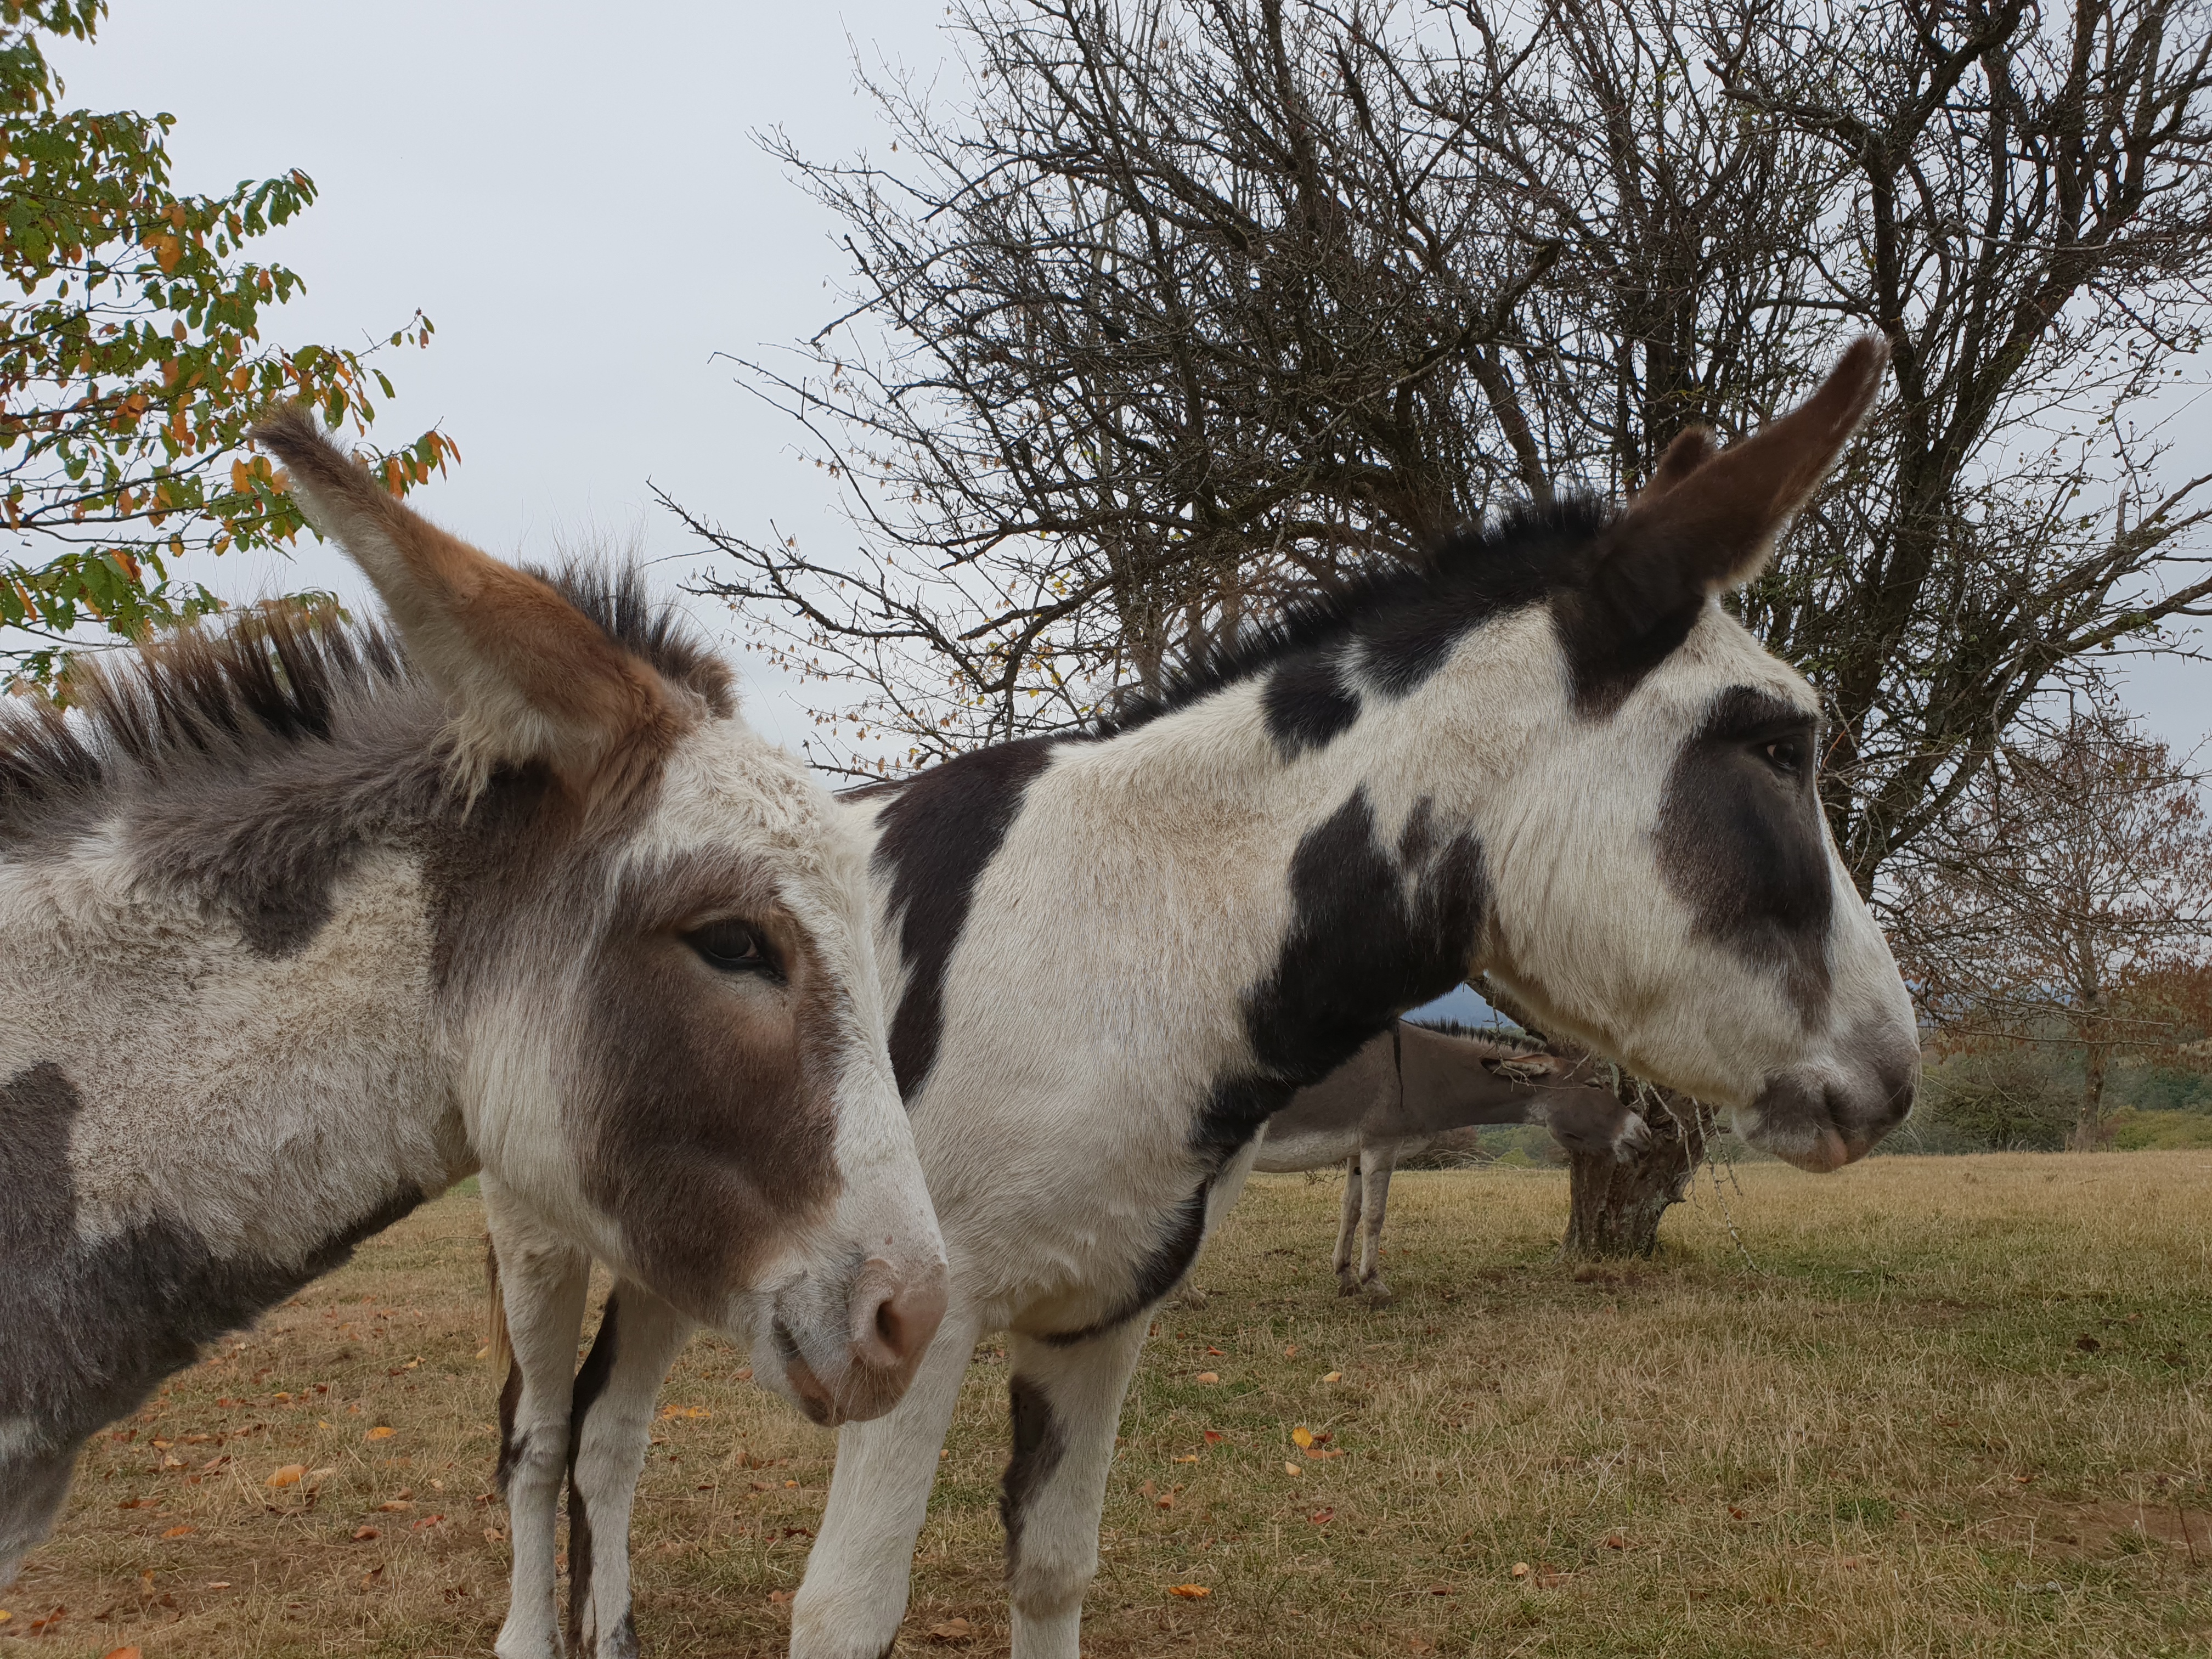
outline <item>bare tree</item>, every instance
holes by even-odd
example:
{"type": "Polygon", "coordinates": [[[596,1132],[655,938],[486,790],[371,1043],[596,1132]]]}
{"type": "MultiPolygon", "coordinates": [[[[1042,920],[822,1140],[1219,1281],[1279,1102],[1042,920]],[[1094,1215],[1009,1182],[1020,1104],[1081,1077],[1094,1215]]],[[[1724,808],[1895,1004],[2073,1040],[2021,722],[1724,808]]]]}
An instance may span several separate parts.
{"type": "MultiPolygon", "coordinates": [[[[830,553],[684,516],[717,559],[703,589],[740,603],[790,666],[842,681],[822,713],[900,742],[907,767],[988,740],[1081,725],[1303,590],[1376,556],[1418,558],[1440,532],[1512,495],[1632,489],[1686,424],[1747,432],[1797,396],[1839,337],[1879,330],[1893,343],[1897,393],[1740,605],[1750,626],[1811,677],[1830,709],[1825,805],[1863,890],[1942,819],[2022,715],[2057,687],[2093,685],[2107,652],[2168,647],[2212,598],[2197,538],[2212,479],[2166,480],[2152,400],[2201,343],[2212,255],[2212,47],[2206,0],[1839,5],[1820,0],[1559,0],[1524,10],[1469,0],[1402,10],[1357,0],[974,0],[955,15],[969,77],[957,95],[885,75],[874,82],[894,143],[884,162],[817,163],[772,138],[799,180],[843,221],[854,279],[847,313],[756,378],[844,489],[859,546],[830,553]]],[[[832,743],[817,761],[860,771],[863,758],[832,743]]]]}
{"type": "Polygon", "coordinates": [[[2199,986],[2212,956],[2212,830],[2199,795],[2202,777],[2106,699],[2079,706],[2054,732],[2002,750],[1982,769],[1921,850],[1899,896],[1916,917],[1905,966],[1923,1002],[1953,1043],[2057,1040],[2081,1050],[2085,1079],[2073,1144],[2092,1151],[2106,1140],[2105,1085],[2115,1054],[2166,1051],[2200,1032],[2203,1011],[2175,1006],[2175,989],[2199,986]]]}

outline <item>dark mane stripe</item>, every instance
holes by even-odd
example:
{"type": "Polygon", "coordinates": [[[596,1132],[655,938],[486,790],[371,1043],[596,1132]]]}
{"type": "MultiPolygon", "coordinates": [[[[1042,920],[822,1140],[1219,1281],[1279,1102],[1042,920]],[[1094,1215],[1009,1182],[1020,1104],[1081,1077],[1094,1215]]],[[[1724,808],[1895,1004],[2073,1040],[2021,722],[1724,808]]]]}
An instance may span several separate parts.
{"type": "MultiPolygon", "coordinates": [[[[143,647],[80,662],[64,684],[70,713],[38,696],[0,699],[0,841],[27,836],[57,809],[112,788],[124,772],[143,772],[255,745],[286,746],[330,739],[333,710],[343,701],[380,695],[413,679],[398,645],[377,625],[348,622],[334,607],[271,605],[245,612],[220,629],[186,629],[143,647]]],[[[690,632],[675,608],[651,602],[637,568],[573,565],[556,574],[539,572],[613,641],[697,694],[721,716],[734,710],[729,672],[690,632]]]]}
{"type": "Polygon", "coordinates": [[[1568,495],[1545,506],[1518,504],[1481,526],[1456,532],[1425,562],[1382,557],[1334,589],[1293,602],[1279,619],[1251,625],[1225,644],[1209,646],[1175,670],[1160,697],[1132,699],[1115,717],[1098,723],[1100,736],[1134,729],[1238,683],[1280,668],[1303,684],[1285,687],[1283,701],[1296,704],[1284,725],[1306,747],[1351,723],[1322,688],[1321,669],[1355,641],[1362,646],[1361,677],[1384,695],[1404,697],[1441,666],[1459,639],[1486,618],[1586,580],[1601,537],[1618,516],[1614,507],[1593,496],[1568,495]]]}

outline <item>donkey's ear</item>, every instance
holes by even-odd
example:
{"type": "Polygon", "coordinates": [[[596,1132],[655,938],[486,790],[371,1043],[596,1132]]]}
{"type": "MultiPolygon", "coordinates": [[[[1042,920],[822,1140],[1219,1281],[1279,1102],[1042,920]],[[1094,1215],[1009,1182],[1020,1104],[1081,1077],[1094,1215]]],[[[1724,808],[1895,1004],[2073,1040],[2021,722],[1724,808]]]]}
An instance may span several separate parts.
{"type": "Polygon", "coordinates": [[[1716,453],[1711,428],[1699,426],[1684,429],[1664,452],[1650,479],[1633,500],[1636,507],[1647,506],[1677,486],[1716,453]]]}
{"type": "Polygon", "coordinates": [[[1650,484],[1630,506],[1609,538],[1615,545],[1607,564],[1656,564],[1662,568],[1637,572],[1636,587],[1710,593],[1738,585],[1758,573],[1785,523],[1809,498],[1866,416],[1879,391],[1889,350],[1881,337],[1868,335],[1853,343],[1812,398],[1752,436],[1714,455],[1709,435],[1693,429],[1680,435],[1665,453],[1650,484]]]}
{"type": "Polygon", "coordinates": [[[291,495],[312,526],[339,544],[374,583],[417,668],[445,695],[452,708],[458,758],[473,788],[497,765],[543,762],[580,799],[594,803],[647,771],[696,715],[652,666],[623,649],[547,581],[501,562],[431,525],[396,499],[323,434],[306,408],[295,404],[269,412],[252,433],[288,469],[291,495]]]}

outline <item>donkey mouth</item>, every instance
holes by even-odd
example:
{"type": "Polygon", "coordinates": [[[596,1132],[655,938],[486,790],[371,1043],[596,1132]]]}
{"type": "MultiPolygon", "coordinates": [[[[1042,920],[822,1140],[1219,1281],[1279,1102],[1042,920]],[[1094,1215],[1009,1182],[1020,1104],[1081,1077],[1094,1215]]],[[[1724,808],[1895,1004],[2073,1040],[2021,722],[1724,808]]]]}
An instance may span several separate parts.
{"type": "Polygon", "coordinates": [[[1830,1076],[1786,1073],[1772,1081],[1747,1111],[1746,1139],[1796,1167],[1815,1173],[1830,1173],[1867,1155],[1908,1112],[1914,1093],[1910,1073],[1899,1077],[1893,1068],[1877,1068],[1877,1073],[1862,1081],[1830,1076]]]}

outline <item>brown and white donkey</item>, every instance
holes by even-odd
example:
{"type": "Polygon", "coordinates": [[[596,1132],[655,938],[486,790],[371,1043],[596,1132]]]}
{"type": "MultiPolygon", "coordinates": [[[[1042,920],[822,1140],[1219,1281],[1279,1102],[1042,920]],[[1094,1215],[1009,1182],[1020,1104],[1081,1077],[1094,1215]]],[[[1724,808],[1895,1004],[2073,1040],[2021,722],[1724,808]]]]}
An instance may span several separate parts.
{"type": "Polygon", "coordinates": [[[1486,1125],[1540,1124],[1571,1150],[1624,1157],[1649,1138],[1646,1124],[1599,1079],[1596,1061],[1578,1061],[1462,1030],[1405,1019],[1370,1042],[1326,1079],[1296,1093],[1287,1106],[1267,1121],[1252,1168],[1280,1174],[1344,1166],[1346,1178],[1334,1263],[1341,1293],[1387,1301],[1390,1294],[1379,1267],[1380,1241],[1391,1178],[1398,1160],[1425,1152],[1458,1131],[1486,1125]]]}
{"type": "MultiPolygon", "coordinates": [[[[727,671],[645,606],[636,579],[544,578],[499,563],[404,508],[295,410],[261,428],[310,521],[340,541],[374,582],[398,636],[283,610],[148,646],[73,673],[70,712],[17,698],[0,715],[0,1586],[53,1523],[84,1437],[138,1405],[167,1375],[347,1256],[353,1244],[479,1168],[514,1231],[512,1258],[599,1256],[629,1297],[760,1341],[755,1374],[826,1421],[879,1414],[902,1395],[945,1306],[945,1259],[890,1063],[871,933],[866,841],[802,770],[738,718],[727,671]]],[[[559,1350],[562,1400],[525,1423],[511,1479],[550,1488],[564,1471],[575,1325],[556,1333],[541,1308],[516,1345],[559,1350]]],[[[517,1601],[509,1622],[538,1654],[560,1651],[550,1583],[517,1601]]]]}

